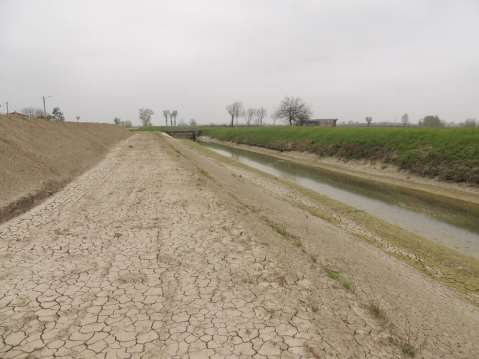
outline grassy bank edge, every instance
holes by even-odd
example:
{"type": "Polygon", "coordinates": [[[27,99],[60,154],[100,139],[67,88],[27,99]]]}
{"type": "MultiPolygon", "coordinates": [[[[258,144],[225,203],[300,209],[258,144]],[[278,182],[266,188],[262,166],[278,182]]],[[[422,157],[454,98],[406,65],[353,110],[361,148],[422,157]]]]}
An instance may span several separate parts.
{"type": "Polygon", "coordinates": [[[344,160],[366,160],[374,162],[381,162],[394,165],[410,173],[426,178],[433,178],[453,183],[467,183],[475,186],[479,185],[479,130],[474,129],[452,128],[332,128],[306,127],[270,127],[214,128],[201,128],[201,134],[224,141],[228,141],[286,152],[291,151],[309,152],[322,157],[333,157],[344,160]]]}
{"type": "Polygon", "coordinates": [[[455,290],[473,304],[479,307],[479,261],[471,257],[466,256],[432,241],[409,232],[399,227],[383,221],[365,212],[357,210],[340,202],[282,179],[270,175],[220,155],[201,145],[188,141],[184,141],[187,145],[205,155],[221,162],[248,170],[277,182],[306,197],[312,202],[319,205],[306,205],[297,201],[289,200],[290,203],[305,210],[312,215],[327,221],[345,230],[360,239],[364,240],[400,260],[407,263],[421,272],[455,290]],[[344,225],[345,221],[351,221],[361,227],[358,231],[349,226],[344,225]]]}
{"type": "MultiPolygon", "coordinates": [[[[431,184],[418,182],[413,179],[404,180],[390,177],[375,173],[367,173],[363,170],[352,170],[339,165],[321,162],[320,158],[314,161],[309,160],[308,158],[302,159],[298,156],[291,156],[286,152],[282,152],[272,149],[250,145],[218,140],[214,138],[203,137],[200,137],[200,142],[209,142],[256,154],[264,155],[284,161],[295,163],[304,166],[320,169],[322,172],[346,177],[358,184],[376,184],[395,191],[399,191],[422,198],[429,201],[453,206],[470,207],[477,211],[479,204],[479,193],[473,192],[457,187],[449,187],[443,186],[443,183],[435,184],[431,184]]],[[[447,182],[446,185],[452,185],[447,182]]]]}

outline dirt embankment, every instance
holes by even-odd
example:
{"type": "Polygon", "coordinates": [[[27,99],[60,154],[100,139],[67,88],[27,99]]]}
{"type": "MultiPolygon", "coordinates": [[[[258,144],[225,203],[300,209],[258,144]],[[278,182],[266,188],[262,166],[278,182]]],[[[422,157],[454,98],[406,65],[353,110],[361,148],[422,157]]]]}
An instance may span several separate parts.
{"type": "Polygon", "coordinates": [[[111,146],[126,138],[130,135],[126,129],[105,124],[79,123],[62,123],[40,120],[32,121],[9,117],[0,116],[0,222],[14,216],[28,208],[57,190],[70,180],[84,171],[101,159],[111,146]]]}

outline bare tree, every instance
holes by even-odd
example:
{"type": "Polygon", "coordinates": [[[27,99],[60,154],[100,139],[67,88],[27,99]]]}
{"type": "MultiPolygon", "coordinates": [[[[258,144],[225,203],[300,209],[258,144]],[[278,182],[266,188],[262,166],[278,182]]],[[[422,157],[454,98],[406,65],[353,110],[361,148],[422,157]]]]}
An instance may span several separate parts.
{"type": "Polygon", "coordinates": [[[178,111],[177,110],[173,110],[171,113],[170,117],[170,121],[172,124],[172,126],[176,126],[176,120],[178,113],[178,111]]]}
{"type": "Polygon", "coordinates": [[[164,110],[163,113],[163,115],[165,119],[165,126],[168,126],[168,119],[170,116],[170,111],[168,110],[164,110]]]}
{"type": "Polygon", "coordinates": [[[232,104],[227,106],[226,105],[226,109],[229,114],[231,117],[231,127],[235,126],[234,125],[235,112],[234,105],[236,104],[232,104]]]}
{"type": "Polygon", "coordinates": [[[369,116],[365,118],[365,120],[367,124],[367,125],[369,128],[373,120],[373,118],[369,116]]]}
{"type": "Polygon", "coordinates": [[[407,113],[405,114],[401,117],[401,121],[404,127],[408,126],[409,122],[409,117],[407,113]]]}
{"type": "Polygon", "coordinates": [[[79,122],[80,118],[81,117],[77,115],[76,117],[76,121],[79,122]]]}
{"type": "Polygon", "coordinates": [[[309,107],[305,104],[301,98],[289,97],[285,97],[282,101],[278,109],[275,114],[276,118],[287,120],[292,127],[295,124],[299,124],[301,125],[303,121],[309,119],[312,113],[309,107]]]}
{"type": "Polygon", "coordinates": [[[230,114],[231,118],[231,127],[233,127],[236,119],[236,123],[238,120],[238,119],[242,114],[244,112],[242,103],[240,102],[234,102],[226,107],[227,112],[230,114]]]}
{"type": "Polygon", "coordinates": [[[190,119],[189,122],[189,126],[195,127],[196,125],[197,127],[197,123],[195,119],[190,119]]]}
{"type": "Polygon", "coordinates": [[[146,108],[142,108],[140,109],[139,110],[139,117],[142,122],[142,126],[144,127],[148,127],[151,126],[151,118],[154,113],[154,111],[150,109],[146,108]]]}
{"type": "Polygon", "coordinates": [[[264,118],[266,117],[267,113],[266,109],[262,107],[261,107],[257,109],[256,108],[255,117],[255,122],[257,126],[262,126],[264,118]]]}
{"type": "Polygon", "coordinates": [[[115,125],[120,125],[121,123],[121,119],[117,117],[115,117],[113,121],[115,125]]]}
{"type": "Polygon", "coordinates": [[[254,117],[255,119],[256,112],[257,110],[253,108],[248,108],[250,109],[247,109],[245,114],[246,118],[246,122],[247,126],[250,126],[253,121],[254,117]]]}

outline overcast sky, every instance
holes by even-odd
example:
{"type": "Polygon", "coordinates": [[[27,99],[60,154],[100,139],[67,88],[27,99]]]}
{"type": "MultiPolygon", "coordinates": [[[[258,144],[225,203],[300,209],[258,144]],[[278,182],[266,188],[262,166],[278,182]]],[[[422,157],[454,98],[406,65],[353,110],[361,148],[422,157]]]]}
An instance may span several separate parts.
{"type": "Polygon", "coordinates": [[[178,109],[182,119],[196,118],[200,123],[220,123],[229,120],[224,106],[239,99],[248,107],[265,106],[271,114],[284,96],[300,96],[311,106],[316,117],[358,121],[369,115],[376,121],[396,121],[407,111],[413,121],[427,114],[437,114],[448,121],[461,121],[471,117],[479,118],[479,0],[157,0],[0,0],[0,110],[4,112],[4,101],[9,101],[11,110],[20,110],[27,105],[42,107],[41,95],[50,95],[47,107],[60,106],[69,120],[78,115],[85,121],[111,121],[116,116],[138,123],[138,107],[149,107],[156,112],[152,122],[160,123],[162,109],[178,109]]]}

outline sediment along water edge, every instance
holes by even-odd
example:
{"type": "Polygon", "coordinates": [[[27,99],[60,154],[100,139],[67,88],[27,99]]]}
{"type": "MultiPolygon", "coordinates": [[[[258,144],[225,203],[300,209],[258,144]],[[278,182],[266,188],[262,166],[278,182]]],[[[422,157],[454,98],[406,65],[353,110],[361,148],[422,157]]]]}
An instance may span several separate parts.
{"type": "Polygon", "coordinates": [[[479,206],[461,201],[450,201],[444,202],[437,198],[421,196],[411,191],[402,190],[392,186],[355,178],[314,167],[310,167],[270,156],[214,143],[202,143],[211,150],[221,155],[235,159],[241,163],[261,171],[292,182],[305,188],[319,193],[352,207],[366,212],[389,223],[396,225],[408,231],[436,242],[469,256],[479,258],[479,206]]]}

